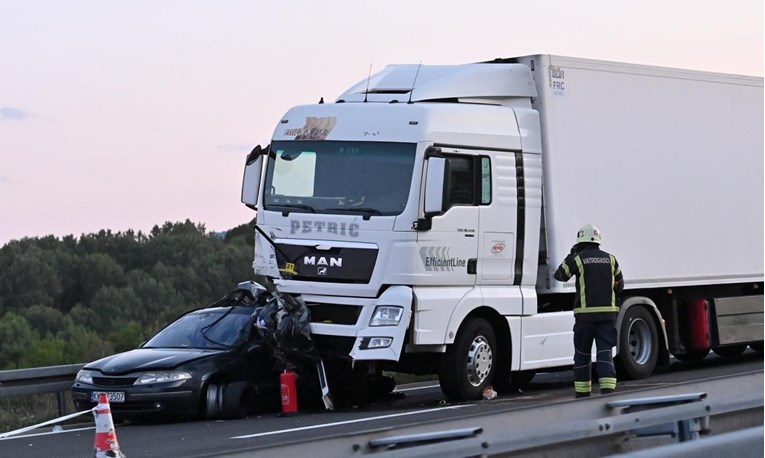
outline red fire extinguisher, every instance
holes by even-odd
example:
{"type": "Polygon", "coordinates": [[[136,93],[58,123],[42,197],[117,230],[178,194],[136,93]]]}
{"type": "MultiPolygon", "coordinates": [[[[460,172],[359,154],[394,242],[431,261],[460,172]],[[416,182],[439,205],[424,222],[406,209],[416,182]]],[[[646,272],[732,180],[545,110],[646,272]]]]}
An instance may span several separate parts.
{"type": "Polygon", "coordinates": [[[298,404],[296,382],[296,373],[290,370],[284,370],[280,377],[282,412],[284,414],[295,414],[298,410],[298,404]]]}

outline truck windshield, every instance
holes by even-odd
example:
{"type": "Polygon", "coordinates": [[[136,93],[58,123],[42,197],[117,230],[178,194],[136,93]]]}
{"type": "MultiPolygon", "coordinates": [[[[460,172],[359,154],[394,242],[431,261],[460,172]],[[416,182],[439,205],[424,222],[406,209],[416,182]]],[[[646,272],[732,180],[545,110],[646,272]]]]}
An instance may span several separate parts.
{"type": "Polygon", "coordinates": [[[321,141],[284,141],[271,143],[271,153],[266,170],[264,209],[273,211],[321,213],[353,213],[374,216],[397,215],[402,212],[406,204],[412,179],[416,145],[404,143],[321,141]]]}

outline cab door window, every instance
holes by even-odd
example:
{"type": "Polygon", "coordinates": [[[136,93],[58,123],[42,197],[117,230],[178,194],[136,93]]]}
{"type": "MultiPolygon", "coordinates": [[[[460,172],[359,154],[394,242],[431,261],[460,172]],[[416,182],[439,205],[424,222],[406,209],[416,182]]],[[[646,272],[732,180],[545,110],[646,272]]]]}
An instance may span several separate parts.
{"type": "Polygon", "coordinates": [[[446,198],[444,209],[457,205],[487,205],[491,203],[491,193],[490,158],[485,156],[445,156],[447,163],[446,198]]]}

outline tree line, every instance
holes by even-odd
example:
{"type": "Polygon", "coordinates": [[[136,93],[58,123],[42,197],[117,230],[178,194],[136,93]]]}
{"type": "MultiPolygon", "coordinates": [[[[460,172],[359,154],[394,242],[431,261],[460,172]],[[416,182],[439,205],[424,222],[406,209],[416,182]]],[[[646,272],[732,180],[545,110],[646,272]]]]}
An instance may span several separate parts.
{"type": "Polygon", "coordinates": [[[149,233],[129,231],[114,233],[107,230],[75,237],[71,235],[60,238],[52,236],[25,238],[9,242],[0,248],[0,370],[87,362],[112,354],[134,348],[183,312],[209,304],[234,289],[239,282],[254,279],[252,267],[253,231],[251,224],[244,224],[221,234],[207,233],[204,224],[187,221],[155,225],[149,233]]]}

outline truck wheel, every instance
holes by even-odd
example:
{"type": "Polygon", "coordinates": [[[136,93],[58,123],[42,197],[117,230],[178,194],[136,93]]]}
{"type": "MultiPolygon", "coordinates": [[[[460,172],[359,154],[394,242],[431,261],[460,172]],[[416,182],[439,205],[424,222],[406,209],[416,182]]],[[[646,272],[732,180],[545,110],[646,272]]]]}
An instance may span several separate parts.
{"type": "Polygon", "coordinates": [[[449,345],[443,359],[439,377],[441,389],[447,398],[454,401],[475,400],[480,399],[484,388],[492,383],[496,368],[494,357],[497,353],[496,340],[493,329],[487,321],[482,319],[473,318],[467,320],[461,327],[453,344],[449,345]]]}
{"type": "Polygon", "coordinates": [[[617,366],[620,371],[621,376],[630,379],[641,379],[647,377],[654,371],[658,357],[658,335],[656,327],[650,312],[643,307],[633,306],[626,311],[621,326],[619,337],[619,353],[616,358],[617,366]]]}

